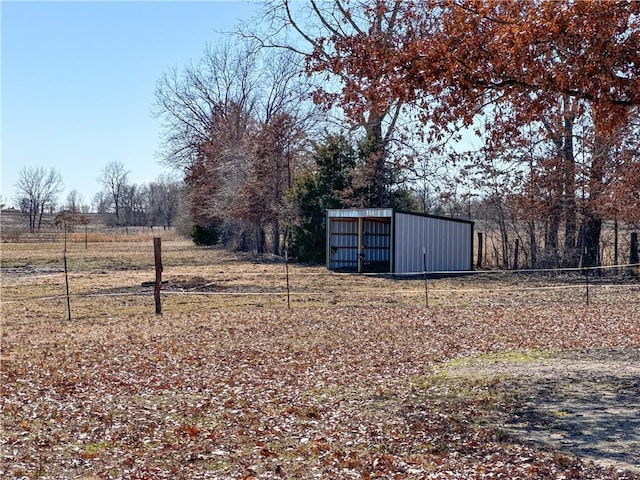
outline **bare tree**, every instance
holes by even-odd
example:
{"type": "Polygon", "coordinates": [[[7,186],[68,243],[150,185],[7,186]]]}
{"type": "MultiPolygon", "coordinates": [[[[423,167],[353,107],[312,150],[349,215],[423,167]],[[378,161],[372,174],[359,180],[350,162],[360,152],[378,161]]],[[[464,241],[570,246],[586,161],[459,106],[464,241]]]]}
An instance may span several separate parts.
{"type": "Polygon", "coordinates": [[[139,225],[146,226],[149,209],[149,188],[145,185],[132,184],[134,185],[124,185],[121,203],[121,208],[122,216],[127,226],[139,225]]]}
{"type": "Polygon", "coordinates": [[[150,183],[148,188],[149,192],[149,212],[151,222],[168,228],[172,227],[178,212],[181,198],[184,194],[183,183],[161,175],[156,181],[150,183]]]}
{"type": "MultiPolygon", "coordinates": [[[[261,50],[248,41],[233,45],[227,44],[207,49],[200,63],[187,67],[182,73],[172,69],[160,79],[156,92],[156,114],[164,119],[164,162],[184,172],[194,220],[201,226],[224,224],[230,235],[225,235],[225,239],[238,240],[239,248],[249,248],[243,238],[263,238],[265,227],[278,232],[278,222],[241,218],[237,212],[247,212],[245,196],[247,184],[255,180],[255,164],[259,155],[261,163],[270,160],[283,167],[289,182],[295,169],[296,151],[303,147],[299,132],[307,130],[313,109],[311,102],[304,102],[305,82],[300,73],[301,69],[290,52],[261,50]],[[267,148],[257,152],[256,146],[264,143],[257,140],[266,130],[279,132],[279,138],[273,138],[273,142],[282,144],[283,148],[267,148]],[[271,129],[270,124],[286,117],[288,128],[271,129]],[[277,159],[265,159],[266,153],[278,155],[277,159]]],[[[256,195],[265,189],[253,189],[252,194],[256,195]]],[[[279,195],[284,196],[284,189],[278,189],[279,195]]]]}
{"type": "Polygon", "coordinates": [[[98,191],[94,196],[92,204],[93,205],[93,209],[96,213],[101,214],[105,214],[109,212],[111,208],[111,201],[110,197],[108,193],[104,191],[98,191]]]}
{"type": "MultiPolygon", "coordinates": [[[[258,79],[256,75],[256,51],[253,45],[247,44],[239,48],[226,43],[215,48],[207,47],[203,57],[198,64],[189,66],[181,72],[174,68],[163,74],[158,82],[155,94],[156,98],[154,114],[163,120],[164,132],[162,158],[169,165],[185,171],[203,154],[203,146],[219,134],[221,121],[239,110],[251,114],[255,106],[255,92],[258,87],[258,79]]],[[[236,122],[237,135],[241,134],[242,123],[236,122]]]]}
{"type": "Polygon", "coordinates": [[[102,183],[111,199],[114,210],[116,225],[119,225],[121,220],[121,214],[120,209],[122,204],[123,198],[127,184],[128,171],[125,169],[125,165],[119,161],[113,161],[106,165],[98,179],[102,183]]]}
{"type": "Polygon", "coordinates": [[[83,201],[82,197],[77,190],[74,189],[67,195],[65,209],[72,213],[76,213],[80,212],[82,207],[81,205],[83,201]]]}
{"type": "Polygon", "coordinates": [[[43,215],[47,209],[52,209],[55,205],[58,195],[63,187],[63,183],[60,173],[53,167],[47,170],[43,167],[23,167],[19,173],[18,181],[16,184],[18,191],[17,203],[20,205],[22,210],[28,213],[29,225],[29,230],[31,234],[40,229],[43,215]]]}

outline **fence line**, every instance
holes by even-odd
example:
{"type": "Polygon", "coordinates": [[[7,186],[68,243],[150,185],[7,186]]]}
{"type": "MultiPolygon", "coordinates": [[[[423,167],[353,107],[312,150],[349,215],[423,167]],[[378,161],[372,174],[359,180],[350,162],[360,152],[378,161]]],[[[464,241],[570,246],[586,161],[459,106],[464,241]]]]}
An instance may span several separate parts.
{"type": "MultiPolygon", "coordinates": [[[[640,283],[606,283],[607,279],[615,278],[619,281],[630,278],[629,273],[636,269],[636,278],[640,273],[640,263],[582,268],[504,270],[436,271],[397,273],[360,273],[338,272],[328,270],[304,271],[304,266],[288,271],[292,282],[288,290],[278,282],[265,285],[257,282],[250,283],[248,291],[237,291],[237,287],[246,289],[247,285],[225,284],[222,291],[203,291],[199,289],[215,287],[216,281],[181,287],[179,281],[160,290],[163,297],[221,297],[234,298],[278,297],[287,299],[287,307],[292,296],[307,305],[324,302],[318,298],[329,298],[330,305],[350,304],[361,299],[367,304],[375,304],[376,297],[387,303],[390,294],[414,303],[412,297],[425,295],[425,289],[412,288],[404,289],[383,289],[391,285],[376,284],[358,288],[357,277],[366,277],[412,281],[412,278],[445,277],[469,276],[478,279],[479,287],[443,288],[433,283],[429,288],[429,292],[445,305],[454,306],[468,302],[490,303],[494,305],[525,305],[532,302],[541,303],[575,302],[577,298],[573,292],[570,297],[542,297],[534,292],[584,291],[585,304],[590,305],[590,291],[600,296],[602,292],[611,292],[603,302],[614,300],[633,304],[640,303],[640,283]],[[536,280],[535,274],[541,274],[540,279],[547,279],[561,284],[527,286],[510,284],[508,278],[523,276],[536,280]],[[316,277],[328,279],[323,283],[316,283],[309,285],[299,285],[300,289],[296,291],[295,277],[302,278],[316,277]],[[504,284],[499,286],[483,285],[477,275],[490,277],[500,275],[504,284]],[[341,284],[341,279],[353,279],[357,284],[346,287],[341,284]],[[616,272],[615,277],[599,276],[595,273],[610,271],[616,272]],[[557,280],[552,279],[547,274],[558,275],[557,280]],[[455,295],[470,295],[464,299],[455,295]],[[335,286],[331,284],[331,278],[336,280],[335,286]],[[619,300],[618,295],[623,295],[625,299],[619,300]],[[258,291],[267,287],[270,291],[258,291]],[[565,273],[571,277],[558,276],[565,273]]],[[[244,278],[283,278],[288,275],[285,270],[286,264],[270,265],[272,271],[230,272],[207,272],[207,278],[221,278],[232,282],[244,278]],[[272,269],[282,267],[281,271],[272,269]]],[[[150,297],[154,294],[153,286],[137,284],[118,288],[131,289],[142,289],[137,291],[123,291],[75,293],[68,296],[74,299],[108,297],[150,297]]],[[[29,301],[57,301],[66,298],[64,294],[2,300],[3,305],[12,305],[29,301]]],[[[51,274],[62,273],[61,269],[51,274]]],[[[77,275],[86,275],[85,271],[77,275]]]]}
{"type": "MultiPolygon", "coordinates": [[[[574,285],[564,285],[529,287],[474,288],[452,288],[448,289],[436,288],[429,288],[431,293],[507,293],[559,290],[585,290],[585,284],[576,284],[574,285]]],[[[223,291],[211,292],[187,290],[183,291],[175,290],[162,290],[161,294],[167,296],[173,295],[184,296],[286,296],[288,292],[284,291],[272,292],[235,292],[223,291]]],[[[150,289],[146,291],[135,292],[101,293],[97,292],[89,293],[81,293],[69,294],[72,298],[117,297],[151,296],[154,290],[150,289]]],[[[424,294],[424,290],[377,290],[356,290],[350,289],[348,294],[384,294],[411,295],[424,294]]],[[[13,300],[3,300],[2,304],[18,303],[35,300],[40,301],[64,299],[66,295],[61,294],[38,297],[29,297],[13,300]]],[[[640,288],[640,284],[590,284],[589,289],[619,289],[640,288]]],[[[290,291],[289,295],[302,296],[308,295],[333,296],[336,292],[311,291],[290,291]]],[[[640,303],[640,297],[637,302],[640,303]]]]}
{"type": "MultiPolygon", "coordinates": [[[[337,271],[315,272],[303,272],[297,271],[288,274],[292,277],[307,276],[330,276],[343,277],[355,276],[368,277],[399,278],[416,276],[421,278],[426,274],[430,276],[444,276],[449,277],[479,275],[508,275],[527,274],[548,273],[577,272],[582,273],[609,270],[636,269],[640,269],[640,263],[635,264],[626,264],[586,267],[572,267],[540,269],[501,270],[497,269],[485,270],[436,271],[404,272],[397,273],[373,272],[341,272],[337,271]]],[[[285,272],[268,271],[266,272],[235,272],[231,273],[221,272],[215,272],[207,273],[207,277],[232,276],[244,276],[248,277],[257,276],[286,276],[285,272]]],[[[53,270],[41,275],[48,275],[58,273],[63,273],[62,269],[58,270],[53,270]]],[[[86,273],[80,272],[75,273],[70,273],[70,276],[77,275],[83,275],[86,273]]]]}

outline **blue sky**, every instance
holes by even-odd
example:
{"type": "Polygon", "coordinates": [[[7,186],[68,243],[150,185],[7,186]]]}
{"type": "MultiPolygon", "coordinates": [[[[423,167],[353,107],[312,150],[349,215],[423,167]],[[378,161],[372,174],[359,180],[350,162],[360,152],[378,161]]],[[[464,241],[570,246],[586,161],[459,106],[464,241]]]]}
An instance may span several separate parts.
{"type": "Polygon", "coordinates": [[[23,167],[56,167],[60,172],[66,187],[59,199],[62,203],[68,192],[75,189],[82,195],[84,202],[90,204],[94,194],[102,189],[97,179],[103,167],[111,161],[121,161],[128,167],[130,183],[147,182],[168,171],[157,162],[161,122],[151,116],[155,86],[162,73],[174,66],[179,68],[199,59],[207,43],[214,44],[224,38],[220,32],[232,30],[239,20],[252,18],[259,8],[255,3],[236,1],[171,2],[166,1],[56,2],[4,1],[0,3],[1,15],[1,194],[4,202],[12,203],[19,170],[23,167]]]}

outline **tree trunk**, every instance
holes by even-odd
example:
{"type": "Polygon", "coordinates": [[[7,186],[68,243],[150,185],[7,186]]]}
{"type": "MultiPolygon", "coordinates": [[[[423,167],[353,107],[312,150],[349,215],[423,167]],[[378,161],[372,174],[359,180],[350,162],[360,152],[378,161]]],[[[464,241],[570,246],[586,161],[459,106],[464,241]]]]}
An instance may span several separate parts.
{"type": "Polygon", "coordinates": [[[382,129],[382,123],[383,117],[373,115],[367,128],[368,139],[370,143],[365,160],[366,164],[367,189],[368,193],[367,206],[381,208],[388,207],[390,200],[387,194],[388,187],[387,183],[385,167],[386,156],[385,145],[382,129]]]}
{"type": "Polygon", "coordinates": [[[599,243],[602,226],[602,220],[595,215],[588,215],[583,226],[582,239],[583,239],[582,252],[582,267],[595,267],[600,265],[599,250],[599,243]]]}
{"type": "Polygon", "coordinates": [[[600,114],[604,120],[609,113],[595,110],[593,114],[594,118],[594,128],[595,132],[591,164],[588,178],[589,194],[585,208],[585,215],[583,229],[583,243],[582,247],[584,267],[594,267],[600,265],[599,245],[602,227],[602,216],[597,210],[605,189],[605,176],[608,159],[612,149],[613,138],[608,134],[606,129],[600,129],[600,114]]]}
{"type": "Polygon", "coordinates": [[[509,243],[508,234],[505,222],[501,215],[499,222],[501,236],[502,248],[502,262],[503,268],[509,268],[509,247],[510,249],[509,243]]]}
{"type": "Polygon", "coordinates": [[[545,241],[545,252],[546,262],[548,262],[550,267],[556,267],[558,264],[558,234],[560,226],[560,218],[556,208],[553,208],[545,241]]]}
{"type": "Polygon", "coordinates": [[[618,266],[619,262],[619,227],[617,218],[615,218],[614,221],[614,265],[618,266]]]}
{"type": "Polygon", "coordinates": [[[256,231],[256,252],[259,256],[265,253],[266,236],[265,233],[264,228],[260,227],[258,227],[256,231]]]}
{"type": "Polygon", "coordinates": [[[637,232],[632,232],[630,239],[630,248],[629,263],[634,265],[639,263],[639,259],[638,234],[637,232]]]}
{"type": "Polygon", "coordinates": [[[116,226],[120,226],[120,212],[119,203],[117,199],[116,198],[118,197],[114,197],[114,204],[115,220],[116,226]]]}
{"type": "Polygon", "coordinates": [[[531,268],[536,268],[538,260],[538,251],[536,238],[535,227],[535,223],[532,219],[528,224],[529,243],[530,243],[531,268]]]}
{"type": "Polygon", "coordinates": [[[477,232],[478,245],[477,250],[477,257],[476,268],[480,268],[482,267],[483,259],[483,233],[481,232],[477,232]]]}
{"type": "Polygon", "coordinates": [[[565,239],[563,260],[564,266],[576,267],[579,259],[579,254],[576,250],[576,235],[577,231],[576,210],[576,202],[575,195],[576,191],[575,178],[575,163],[573,143],[573,129],[574,121],[572,112],[566,110],[572,107],[567,105],[565,99],[565,107],[563,137],[563,193],[562,191],[565,223],[565,239]]]}
{"type": "Polygon", "coordinates": [[[44,213],[44,204],[42,204],[39,209],[38,213],[37,214],[37,226],[36,230],[39,231],[40,231],[42,222],[42,220],[44,213]]]}
{"type": "Polygon", "coordinates": [[[30,201],[29,212],[29,232],[33,234],[34,232],[35,234],[36,216],[36,211],[33,200],[30,201]]]}
{"type": "Polygon", "coordinates": [[[238,243],[238,250],[241,251],[245,252],[249,251],[249,247],[250,247],[249,243],[247,239],[247,232],[243,229],[240,234],[239,240],[238,243]]]}
{"type": "Polygon", "coordinates": [[[272,247],[272,251],[274,255],[280,255],[280,234],[279,223],[277,219],[274,223],[272,231],[272,240],[273,244],[272,247]]]}

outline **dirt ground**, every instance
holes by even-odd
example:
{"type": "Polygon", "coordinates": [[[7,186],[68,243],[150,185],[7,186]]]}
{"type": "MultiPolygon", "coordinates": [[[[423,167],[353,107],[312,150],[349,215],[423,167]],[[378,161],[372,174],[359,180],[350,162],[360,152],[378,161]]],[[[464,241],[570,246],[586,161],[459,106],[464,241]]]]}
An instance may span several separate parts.
{"type": "Polygon", "coordinates": [[[255,464],[265,478],[280,478],[277,469],[306,469],[307,477],[345,478],[345,467],[356,473],[381,471],[379,452],[394,452],[384,478],[467,478],[491,478],[521,467],[521,478],[640,478],[640,283],[630,275],[592,277],[588,286],[581,275],[529,275],[500,272],[428,280],[429,308],[425,308],[425,281],[421,278],[394,278],[337,274],[322,268],[246,257],[214,248],[198,249],[183,240],[163,243],[163,317],[153,314],[153,250],[150,242],[73,244],[68,251],[72,322],[68,322],[60,244],[3,244],[1,274],[2,359],[6,399],[4,409],[5,444],[12,448],[11,467],[17,478],[74,478],[60,472],[79,472],[76,461],[89,462],[102,479],[131,461],[140,478],[178,478],[165,465],[177,458],[182,478],[205,478],[203,472],[214,467],[218,478],[246,478],[255,464]],[[555,458],[556,449],[621,471],[587,465],[578,476],[562,476],[577,466],[555,458]],[[193,451],[213,454],[193,462],[193,451]],[[163,381],[171,375],[182,380],[175,384],[163,381]],[[105,428],[114,440],[104,442],[105,428]],[[307,459],[301,468],[298,455],[307,459]]]}
{"type": "Polygon", "coordinates": [[[559,352],[521,361],[509,359],[472,359],[447,371],[452,378],[501,378],[498,388],[501,395],[507,395],[515,399],[513,410],[499,420],[505,432],[543,447],[556,448],[606,466],[613,466],[640,472],[640,349],[627,348],[559,352]]]}

